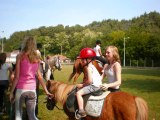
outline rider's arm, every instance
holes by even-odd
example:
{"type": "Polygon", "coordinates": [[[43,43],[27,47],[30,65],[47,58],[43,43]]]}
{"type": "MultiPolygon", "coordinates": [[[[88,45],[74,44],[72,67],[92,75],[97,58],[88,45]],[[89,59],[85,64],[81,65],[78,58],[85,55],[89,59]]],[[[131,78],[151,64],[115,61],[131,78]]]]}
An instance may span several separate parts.
{"type": "Polygon", "coordinates": [[[92,84],[92,73],[90,68],[87,68],[87,72],[86,70],[87,74],[87,78],[89,79],[85,79],[83,82],[83,83],[75,85],[79,88],[81,88],[86,86],[92,84]]]}
{"type": "Polygon", "coordinates": [[[92,84],[92,72],[91,68],[87,68],[87,71],[88,79],[83,83],[83,87],[88,85],[92,84]]]}

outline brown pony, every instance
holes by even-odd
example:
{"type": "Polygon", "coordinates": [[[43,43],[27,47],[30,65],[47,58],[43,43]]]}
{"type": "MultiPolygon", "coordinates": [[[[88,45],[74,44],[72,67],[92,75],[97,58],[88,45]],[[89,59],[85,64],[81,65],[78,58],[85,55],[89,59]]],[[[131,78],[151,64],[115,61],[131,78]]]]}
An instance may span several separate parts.
{"type": "MultiPolygon", "coordinates": [[[[148,109],[147,104],[142,98],[135,96],[133,96],[125,92],[112,92],[105,98],[103,109],[101,114],[100,117],[95,117],[87,116],[83,119],[86,120],[148,120],[148,109]]],[[[74,113],[69,112],[67,108],[66,107],[66,101],[68,94],[72,89],[75,86],[56,81],[47,81],[46,85],[48,90],[53,94],[53,99],[52,97],[51,101],[55,107],[57,102],[60,102],[63,107],[64,111],[70,120],[75,120],[75,116],[74,113]]]]}

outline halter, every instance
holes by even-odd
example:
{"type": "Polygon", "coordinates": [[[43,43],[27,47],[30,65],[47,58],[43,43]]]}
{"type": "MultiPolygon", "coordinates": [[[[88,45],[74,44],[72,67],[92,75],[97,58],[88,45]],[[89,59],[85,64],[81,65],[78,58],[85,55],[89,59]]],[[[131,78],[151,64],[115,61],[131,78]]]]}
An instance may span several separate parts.
{"type": "Polygon", "coordinates": [[[54,98],[48,97],[47,98],[46,104],[47,102],[46,106],[48,110],[53,110],[54,108],[55,107],[60,110],[64,110],[60,108],[56,105],[56,100],[54,98]]]}

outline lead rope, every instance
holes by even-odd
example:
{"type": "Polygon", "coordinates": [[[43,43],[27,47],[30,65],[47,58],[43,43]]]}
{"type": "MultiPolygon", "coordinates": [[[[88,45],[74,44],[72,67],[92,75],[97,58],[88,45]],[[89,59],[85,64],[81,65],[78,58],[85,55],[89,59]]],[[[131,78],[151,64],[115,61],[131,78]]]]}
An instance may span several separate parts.
{"type": "Polygon", "coordinates": [[[63,110],[65,109],[59,108],[56,104],[55,107],[59,110],[63,110]]]}

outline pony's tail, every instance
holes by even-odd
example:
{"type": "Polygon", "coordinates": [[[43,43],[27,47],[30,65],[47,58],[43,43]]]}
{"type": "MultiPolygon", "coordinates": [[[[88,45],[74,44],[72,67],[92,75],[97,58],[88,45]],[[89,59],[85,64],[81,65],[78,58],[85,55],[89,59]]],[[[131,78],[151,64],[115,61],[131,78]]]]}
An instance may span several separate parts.
{"type": "Polygon", "coordinates": [[[146,102],[146,101],[139,97],[136,97],[135,100],[137,108],[137,120],[148,120],[148,106],[146,102]]]}

